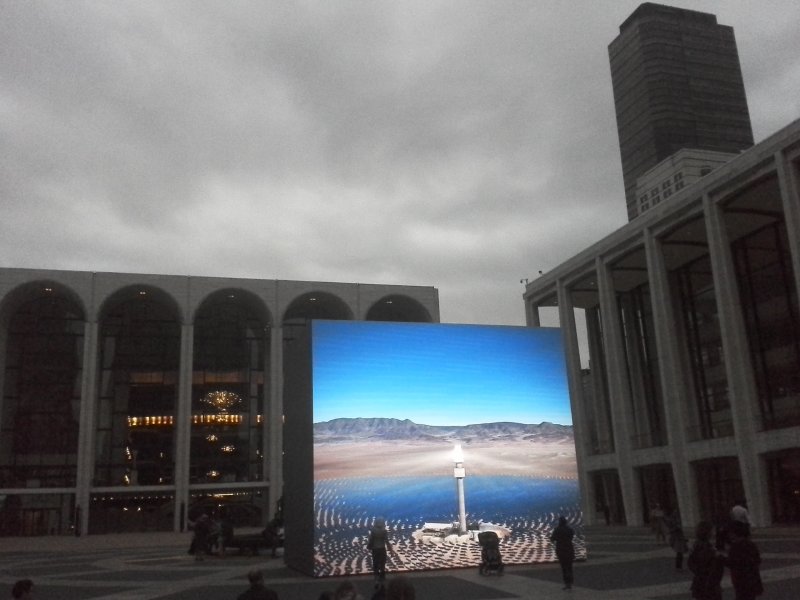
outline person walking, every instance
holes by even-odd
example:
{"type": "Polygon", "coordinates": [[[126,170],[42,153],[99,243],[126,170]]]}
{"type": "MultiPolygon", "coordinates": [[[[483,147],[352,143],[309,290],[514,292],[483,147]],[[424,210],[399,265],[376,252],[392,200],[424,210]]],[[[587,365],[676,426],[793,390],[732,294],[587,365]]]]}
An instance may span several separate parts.
{"type": "Polygon", "coordinates": [[[555,545],[556,556],[561,567],[564,586],[563,590],[568,590],[572,589],[573,579],[573,564],[575,557],[574,544],[573,546],[574,530],[568,526],[566,518],[561,515],[558,525],[551,534],[550,539],[555,545]]]}
{"type": "Polygon", "coordinates": [[[386,573],[387,551],[392,551],[392,547],[388,537],[388,532],[383,518],[377,517],[370,531],[368,541],[367,548],[372,552],[372,564],[376,583],[384,582],[386,573]]]}
{"type": "Polygon", "coordinates": [[[687,565],[693,576],[691,587],[692,598],[699,600],[722,600],[721,582],[724,571],[724,563],[722,557],[718,555],[711,541],[712,533],[714,528],[712,523],[708,521],[702,521],[696,526],[695,541],[687,561],[687,565]]]}
{"type": "Polygon", "coordinates": [[[727,556],[724,561],[726,566],[730,569],[731,579],[735,593],[735,600],[753,600],[764,592],[759,567],[761,560],[759,550],[750,538],[750,529],[749,524],[739,521],[732,521],[730,529],[730,543],[727,556]]]}

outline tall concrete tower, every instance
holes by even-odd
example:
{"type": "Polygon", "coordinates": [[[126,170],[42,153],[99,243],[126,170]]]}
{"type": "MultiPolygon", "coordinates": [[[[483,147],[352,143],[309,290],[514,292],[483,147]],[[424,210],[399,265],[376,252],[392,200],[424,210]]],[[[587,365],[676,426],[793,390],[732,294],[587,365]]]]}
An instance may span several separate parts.
{"type": "Polygon", "coordinates": [[[620,25],[620,35],[608,46],[627,207],[629,220],[637,216],[636,180],[651,168],[683,148],[735,153],[754,145],[740,64],[732,27],[718,24],[716,15],[644,2],[620,25]]]}

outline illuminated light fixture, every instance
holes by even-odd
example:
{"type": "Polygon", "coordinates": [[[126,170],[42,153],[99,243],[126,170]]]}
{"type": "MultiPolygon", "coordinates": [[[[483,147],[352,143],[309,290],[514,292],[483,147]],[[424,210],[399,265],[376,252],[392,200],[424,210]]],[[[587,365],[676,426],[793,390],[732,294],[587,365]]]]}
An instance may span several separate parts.
{"type": "Polygon", "coordinates": [[[315,297],[310,297],[309,300],[310,302],[314,302],[318,299],[315,297]]]}
{"type": "Polygon", "coordinates": [[[386,304],[393,304],[393,301],[390,299],[385,301],[386,304]]]}
{"type": "Polygon", "coordinates": [[[207,393],[201,400],[203,402],[218,410],[221,413],[225,414],[232,408],[241,402],[241,398],[233,392],[221,390],[218,390],[207,393]]]}
{"type": "Polygon", "coordinates": [[[51,293],[53,290],[53,288],[47,287],[45,289],[44,287],[44,292],[51,293]]]}
{"type": "Polygon", "coordinates": [[[206,440],[211,443],[218,441],[218,436],[214,434],[210,434],[206,436],[206,440]]]}
{"type": "Polygon", "coordinates": [[[215,424],[225,425],[234,424],[240,424],[243,420],[241,415],[237,414],[201,414],[199,415],[192,415],[192,422],[194,425],[215,424]]]}
{"type": "Polygon", "coordinates": [[[141,290],[137,293],[141,296],[143,296],[147,294],[147,292],[143,290],[141,290]]]}
{"type": "Polygon", "coordinates": [[[222,452],[231,453],[235,451],[235,446],[233,445],[225,445],[220,448],[222,452]]]}
{"type": "Polygon", "coordinates": [[[159,415],[157,416],[128,416],[127,419],[128,427],[159,426],[172,426],[174,423],[174,417],[170,415],[159,415]]]}
{"type": "Polygon", "coordinates": [[[220,472],[216,470],[211,470],[206,473],[207,477],[212,478],[217,478],[220,476],[220,472]]]}

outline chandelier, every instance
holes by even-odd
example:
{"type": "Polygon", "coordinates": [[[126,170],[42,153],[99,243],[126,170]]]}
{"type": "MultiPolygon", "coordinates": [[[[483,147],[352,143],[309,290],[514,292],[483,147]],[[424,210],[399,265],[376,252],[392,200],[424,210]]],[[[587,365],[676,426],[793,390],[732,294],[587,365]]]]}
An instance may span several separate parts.
{"type": "Polygon", "coordinates": [[[222,413],[226,413],[241,402],[241,398],[235,393],[228,391],[217,390],[208,393],[200,400],[222,413]]]}

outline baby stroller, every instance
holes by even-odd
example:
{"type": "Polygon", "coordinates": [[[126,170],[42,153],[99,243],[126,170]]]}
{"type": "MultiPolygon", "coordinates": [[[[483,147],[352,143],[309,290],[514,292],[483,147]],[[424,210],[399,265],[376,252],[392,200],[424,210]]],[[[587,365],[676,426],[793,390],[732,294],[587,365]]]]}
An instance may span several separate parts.
{"type": "Polygon", "coordinates": [[[497,533],[493,531],[486,531],[478,533],[478,540],[481,547],[481,563],[479,569],[480,575],[488,575],[494,573],[502,575],[504,567],[499,548],[499,539],[497,533]]]}

